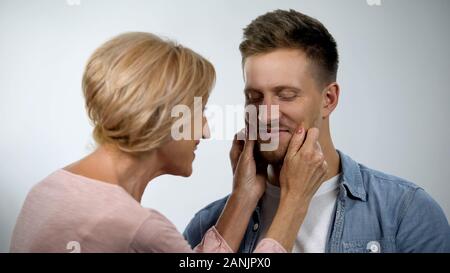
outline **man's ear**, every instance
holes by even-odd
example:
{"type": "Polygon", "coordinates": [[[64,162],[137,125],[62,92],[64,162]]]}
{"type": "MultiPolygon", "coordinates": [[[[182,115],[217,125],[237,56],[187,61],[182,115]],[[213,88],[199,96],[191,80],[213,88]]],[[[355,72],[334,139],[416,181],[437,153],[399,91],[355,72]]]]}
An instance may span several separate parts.
{"type": "Polygon", "coordinates": [[[323,96],[322,114],[322,118],[324,119],[330,116],[331,113],[333,112],[337,105],[339,100],[340,89],[339,85],[335,82],[329,84],[323,91],[322,97],[323,96]]]}

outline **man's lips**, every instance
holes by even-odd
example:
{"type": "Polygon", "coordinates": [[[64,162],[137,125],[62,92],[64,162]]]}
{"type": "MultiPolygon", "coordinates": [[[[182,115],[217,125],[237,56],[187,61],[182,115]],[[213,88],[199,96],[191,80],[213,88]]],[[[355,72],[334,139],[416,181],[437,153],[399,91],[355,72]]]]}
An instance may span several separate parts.
{"type": "Polygon", "coordinates": [[[259,133],[264,134],[273,134],[281,132],[283,132],[292,133],[290,132],[292,131],[287,128],[268,128],[265,130],[261,129],[259,132],[259,133]]]}
{"type": "Polygon", "coordinates": [[[273,128],[265,130],[260,130],[259,133],[260,138],[264,140],[266,140],[280,137],[284,135],[291,134],[291,131],[287,128],[273,128]]]}

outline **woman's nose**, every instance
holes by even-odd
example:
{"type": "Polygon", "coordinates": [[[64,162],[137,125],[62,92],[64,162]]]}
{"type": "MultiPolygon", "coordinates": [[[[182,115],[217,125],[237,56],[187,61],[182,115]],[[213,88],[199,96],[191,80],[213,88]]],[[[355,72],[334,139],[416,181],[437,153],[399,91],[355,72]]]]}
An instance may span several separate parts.
{"type": "Polygon", "coordinates": [[[210,130],[208,122],[206,118],[207,117],[204,117],[203,121],[202,138],[207,139],[211,137],[210,132],[210,130]]]}

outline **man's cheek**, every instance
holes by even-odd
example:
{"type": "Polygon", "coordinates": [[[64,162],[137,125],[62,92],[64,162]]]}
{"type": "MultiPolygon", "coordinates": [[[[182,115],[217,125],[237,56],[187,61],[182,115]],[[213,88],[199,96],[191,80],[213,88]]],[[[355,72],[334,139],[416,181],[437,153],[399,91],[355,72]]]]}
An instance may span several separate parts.
{"type": "Polygon", "coordinates": [[[280,145],[280,141],[279,137],[274,137],[276,138],[270,138],[269,141],[265,141],[260,143],[260,147],[261,151],[266,152],[266,151],[269,152],[278,150],[280,145]]]}

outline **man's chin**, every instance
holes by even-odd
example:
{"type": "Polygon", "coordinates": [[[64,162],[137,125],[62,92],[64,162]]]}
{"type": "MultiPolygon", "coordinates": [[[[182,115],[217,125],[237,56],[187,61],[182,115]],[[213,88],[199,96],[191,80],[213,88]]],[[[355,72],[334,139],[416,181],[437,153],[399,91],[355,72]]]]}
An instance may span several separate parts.
{"type": "Polygon", "coordinates": [[[281,146],[277,149],[272,151],[261,151],[260,147],[258,147],[259,153],[262,160],[269,164],[281,164],[283,163],[287,148],[281,146]]]}

